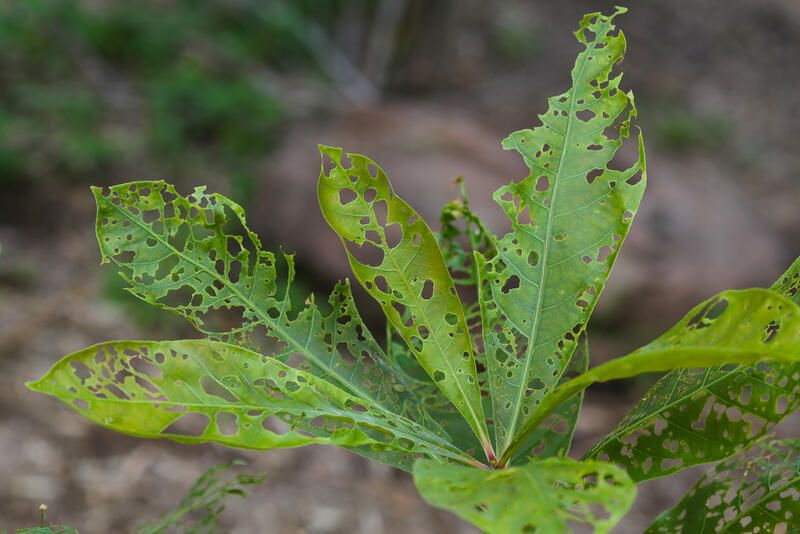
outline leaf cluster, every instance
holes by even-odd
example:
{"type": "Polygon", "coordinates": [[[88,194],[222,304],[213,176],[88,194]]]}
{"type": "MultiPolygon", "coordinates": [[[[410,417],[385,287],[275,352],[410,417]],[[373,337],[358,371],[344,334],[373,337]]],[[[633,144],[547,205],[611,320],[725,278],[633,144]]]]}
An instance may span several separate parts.
{"type": "Polygon", "coordinates": [[[326,302],[293,298],[294,258],[263,249],[239,205],[200,186],[186,197],[165,182],[136,182],[94,190],[97,207],[97,235],[104,262],[114,262],[133,296],[187,318],[205,337],[194,341],[109,341],[66,356],[30,388],[58,397],[94,423],[135,436],[259,449],[329,443],[410,472],[426,501],[456,513],[490,533],[561,533],[581,524],[607,533],[633,504],[636,483],[699,464],[722,462],[714,469],[729,476],[702,482],[684,501],[653,524],[652,532],[698,532],[693,525],[738,521],[768,530],[793,519],[794,502],[743,499],[732,504],[726,491],[774,496],[794,488],[795,442],[765,442],[771,429],[796,407],[800,373],[800,260],[771,288],[724,292],[698,305],[666,333],[636,351],[590,369],[586,327],[638,209],[647,181],[642,134],[635,129],[636,106],[618,71],[627,43],[613,19],[626,10],[618,8],[612,15],[586,14],[575,35],[583,47],[572,71],[572,88],[550,99],[537,127],[509,134],[502,146],[519,153],[531,172],[524,179],[501,187],[494,195],[511,229],[496,237],[470,208],[465,195],[445,206],[438,235],[392,188],[384,171],[367,157],[324,146],[317,192],[322,213],[341,241],[356,280],[382,308],[388,325],[384,344],[375,339],[359,315],[347,280],[337,285],[326,302]],[[667,372],[636,407],[580,460],[567,457],[587,386],[652,372],[667,372]],[[764,474],[744,482],[732,474],[741,468],[764,474]],[[766,451],[749,461],[735,455],[752,447],[766,451]],[[620,148],[630,142],[637,157],[625,163],[620,148]]]}

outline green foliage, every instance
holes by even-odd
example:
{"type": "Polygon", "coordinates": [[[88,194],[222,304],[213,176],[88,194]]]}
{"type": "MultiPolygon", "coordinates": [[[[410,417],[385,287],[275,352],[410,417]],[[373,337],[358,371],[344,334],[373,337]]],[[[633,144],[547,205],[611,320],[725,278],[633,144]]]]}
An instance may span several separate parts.
{"type": "Polygon", "coordinates": [[[728,146],[731,140],[731,123],[723,117],[713,115],[689,113],[685,110],[668,101],[658,101],[650,103],[643,103],[642,106],[651,118],[653,135],[656,143],[662,147],[675,152],[685,152],[706,149],[718,151],[728,146]]]}
{"type": "Polygon", "coordinates": [[[342,149],[321,147],[323,158],[332,162],[332,169],[326,172],[324,168],[319,180],[318,193],[321,208],[326,220],[343,241],[355,277],[380,304],[389,322],[406,342],[423,368],[468,422],[483,446],[490,461],[495,458],[486,427],[471,340],[462,305],[434,235],[428,226],[410,206],[394,194],[384,172],[373,162],[362,156],[350,154],[351,167],[342,166],[342,149]]]}
{"type": "Polygon", "coordinates": [[[750,451],[718,464],[702,478],[678,505],[661,515],[645,533],[649,534],[665,533],[674,534],[703,534],[721,532],[796,532],[800,513],[800,441],[792,439],[762,442],[750,451]]]}
{"type": "Polygon", "coordinates": [[[262,484],[266,478],[264,475],[255,475],[247,473],[240,473],[233,476],[232,469],[245,464],[240,461],[234,461],[209,468],[194,484],[187,495],[179,504],[176,509],[161,517],[138,528],[137,534],[160,534],[174,531],[179,528],[181,532],[190,532],[196,534],[219,532],[218,523],[219,517],[225,507],[225,500],[230,496],[247,497],[248,487],[262,484]]]}
{"type": "Polygon", "coordinates": [[[542,460],[534,460],[523,466],[494,471],[489,471],[429,461],[418,461],[414,468],[414,480],[423,498],[432,505],[450,510],[491,534],[534,532],[562,533],[577,525],[591,526],[599,533],[608,532],[622,517],[635,499],[635,486],[623,470],[611,464],[591,461],[579,462],[566,458],[549,458],[542,460]]]}
{"type": "Polygon", "coordinates": [[[215,165],[221,175],[231,176],[236,194],[246,192],[259,159],[278,142],[276,135],[284,114],[279,96],[263,82],[263,69],[314,68],[301,37],[303,27],[311,21],[318,21],[338,5],[338,0],[325,1],[325,9],[313,9],[310,2],[237,3],[209,0],[200,2],[172,1],[167,9],[159,1],[86,3],[69,0],[30,0],[23,2],[5,2],[0,5],[0,69],[3,73],[0,88],[0,183],[32,184],[59,181],[98,182],[103,175],[124,174],[144,161],[178,174],[187,174],[201,163],[215,165]]]}
{"type": "MultiPolygon", "coordinates": [[[[219,518],[225,507],[225,501],[230,496],[247,497],[249,487],[262,484],[267,476],[247,473],[235,473],[234,469],[244,465],[243,461],[235,460],[230,462],[214,466],[201,475],[175,509],[156,519],[136,528],[136,534],[160,534],[177,531],[197,534],[206,533],[211,534],[219,531],[218,526],[219,518]]],[[[40,508],[42,526],[16,530],[17,534],[78,534],[78,531],[66,526],[44,526],[46,522],[46,505],[40,508]]]]}
{"type": "MultiPolygon", "coordinates": [[[[773,427],[800,406],[795,394],[800,386],[800,364],[794,362],[800,353],[800,318],[797,307],[777,292],[764,290],[750,290],[724,293],[697,307],[672,330],[634,355],[636,372],[653,369],[642,358],[689,358],[694,367],[710,367],[702,370],[683,369],[671,371],[656,384],[611,434],[602,439],[588,455],[623,464],[636,481],[662,476],[695,464],[723,459],[742,450],[769,433],[773,427]],[[746,363],[760,359],[769,360],[753,365],[732,365],[714,366],[714,363],[746,363]],[[681,329],[692,332],[683,335],[681,329]]],[[[598,378],[604,373],[601,366],[596,369],[598,378]]]]}
{"type": "MultiPolygon", "coordinates": [[[[67,526],[61,525],[49,525],[47,518],[47,506],[43,504],[39,506],[40,524],[38,527],[24,528],[16,530],[16,534],[78,534],[78,531],[67,526]]],[[[1,530],[2,534],[6,534],[6,530],[1,530]]]]}
{"type": "MultiPolygon", "coordinates": [[[[140,437],[164,437],[187,443],[212,442],[255,450],[329,443],[411,472],[426,501],[454,512],[489,532],[561,533],[581,524],[603,533],[611,529],[631,506],[636,482],[699,464],[726,460],[763,439],[772,427],[797,407],[800,350],[800,259],[772,288],[723,292],[696,307],[661,337],[630,354],[590,369],[585,328],[638,208],[646,183],[643,141],[629,139],[636,113],[631,92],[624,92],[616,69],[625,51],[625,37],[612,23],[625,10],[584,16],[576,35],[583,48],[572,71],[572,89],[551,99],[538,127],[513,133],[502,144],[520,153],[531,172],[524,180],[501,187],[494,195],[510,221],[510,232],[497,238],[471,210],[465,194],[445,207],[438,235],[394,192],[384,172],[371,159],[324,146],[317,194],[324,217],[343,242],[355,278],[380,305],[388,321],[385,349],[373,337],[358,314],[348,282],[337,284],[326,303],[295,298],[293,256],[264,250],[237,203],[199,187],[186,197],[164,182],[137,182],[93,190],[97,204],[97,237],[104,262],[114,262],[133,296],[186,318],[205,339],[177,341],[111,341],[66,356],[30,388],[57,397],[97,424],[140,437]],[[587,386],[652,372],[667,372],[640,404],[581,461],[566,458],[587,386]],[[620,165],[615,156],[626,141],[639,150],[633,165],[620,165]]],[[[700,524],[717,514],[702,483],[677,512],[659,519],[658,528],[700,524]]],[[[741,492],[782,490],[771,472],[789,472],[795,458],[776,445],[755,461],[765,474],[741,492]]],[[[735,516],[767,525],[762,508],[726,498],[722,521],[735,516]]],[[[726,474],[740,468],[736,458],[717,467],[726,474]]]]}

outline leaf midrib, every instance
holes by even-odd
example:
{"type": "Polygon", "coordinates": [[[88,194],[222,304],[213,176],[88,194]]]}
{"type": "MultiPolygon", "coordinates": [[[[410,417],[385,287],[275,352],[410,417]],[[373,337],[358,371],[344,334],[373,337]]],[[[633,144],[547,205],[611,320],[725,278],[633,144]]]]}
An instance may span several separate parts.
{"type": "MultiPolygon", "coordinates": [[[[552,240],[552,227],[560,182],[560,175],[564,164],[574,118],[574,110],[577,98],[577,81],[581,79],[587,64],[586,55],[590,50],[594,50],[594,40],[591,46],[587,46],[582,56],[583,60],[579,71],[573,79],[573,86],[570,92],[570,100],[568,108],[567,124],[563,137],[562,150],[557,170],[553,175],[553,191],[548,212],[546,232],[539,281],[539,289],[535,308],[537,312],[531,328],[531,333],[528,338],[528,347],[526,351],[522,382],[518,390],[517,399],[514,405],[514,413],[509,428],[501,456],[513,441],[516,434],[515,428],[522,408],[522,403],[529,380],[528,375],[536,346],[536,340],[541,322],[541,312],[549,268],[548,262],[552,240]]],[[[604,33],[610,23],[610,19],[604,23],[602,31],[595,32],[598,36],[604,33]]]]}

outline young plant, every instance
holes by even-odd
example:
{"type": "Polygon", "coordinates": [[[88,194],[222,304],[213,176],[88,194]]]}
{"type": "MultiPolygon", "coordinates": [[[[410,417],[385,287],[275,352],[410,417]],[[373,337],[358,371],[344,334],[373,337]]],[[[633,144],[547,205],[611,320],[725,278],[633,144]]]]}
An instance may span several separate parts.
{"type": "Polygon", "coordinates": [[[634,352],[589,370],[584,330],[638,208],[646,185],[645,156],[639,132],[637,161],[624,171],[610,161],[629,137],[636,114],[632,93],[620,89],[621,75],[614,73],[627,43],[612,21],[624,8],[610,15],[586,14],[575,36],[584,47],[572,71],[572,89],[551,99],[538,127],[511,133],[502,146],[519,152],[530,169],[529,177],[498,189],[494,197],[510,220],[510,232],[494,237],[463,200],[446,205],[439,236],[392,190],[384,172],[368,158],[322,146],[323,167],[317,184],[324,218],[343,241],[355,278],[382,307],[389,327],[383,347],[361,321],[346,281],[336,286],[326,304],[292,299],[293,257],[263,250],[238,204],[200,187],[186,197],[164,182],[136,182],[93,191],[98,205],[97,234],[104,262],[115,262],[134,296],[187,318],[205,337],[178,341],[118,341],[102,343],[65,357],[29,388],[58,397],[98,425],[136,436],[260,449],[329,443],[412,473],[423,498],[493,533],[562,533],[581,523],[606,533],[621,519],[634,500],[636,483],[699,464],[717,462],[716,474],[650,527],[652,532],[711,532],[732,522],[764,532],[796,523],[800,500],[782,498],[800,492],[796,441],[764,442],[774,425],[797,408],[800,383],[800,261],[771,288],[724,292],[697,306],[664,335],[634,352]],[[616,428],[579,460],[567,457],[585,390],[590,384],[656,372],[668,372],[616,428]],[[472,289],[477,302],[465,305],[456,286],[472,289]],[[755,445],[749,460],[726,460],[755,445]],[[235,309],[236,324],[217,313],[235,309]],[[743,468],[759,476],[740,478],[743,468]]]}
{"type": "MultiPolygon", "coordinates": [[[[161,534],[178,531],[196,534],[212,534],[219,531],[218,519],[225,508],[225,500],[230,496],[247,497],[249,488],[264,482],[266,476],[247,473],[233,473],[233,469],[246,464],[242,461],[235,460],[230,462],[211,467],[197,479],[187,494],[174,510],[135,529],[136,534],[161,534]]],[[[47,506],[43,504],[40,508],[40,527],[18,529],[15,534],[78,534],[78,531],[64,525],[55,525],[47,526],[47,506]]],[[[0,534],[7,534],[3,529],[0,534]]]]}

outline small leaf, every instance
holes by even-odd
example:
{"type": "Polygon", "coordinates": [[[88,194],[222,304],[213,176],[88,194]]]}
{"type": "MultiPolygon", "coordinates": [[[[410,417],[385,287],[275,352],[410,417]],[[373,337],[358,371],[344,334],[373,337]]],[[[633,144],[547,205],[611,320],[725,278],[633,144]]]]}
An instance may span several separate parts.
{"type": "Polygon", "coordinates": [[[486,426],[471,341],[463,309],[433,233],[421,217],[393,191],[386,175],[374,162],[360,155],[349,154],[350,166],[346,168],[341,148],[320,147],[323,158],[323,166],[318,183],[318,194],[322,212],[329,225],[342,239],[354,274],[370,295],[380,304],[388,320],[405,341],[422,367],[467,421],[492,462],[494,458],[486,426]]]}
{"type": "Polygon", "coordinates": [[[608,532],[623,516],[631,506],[637,489],[623,470],[611,464],[596,461],[580,462],[565,458],[550,458],[529,463],[524,466],[492,471],[421,460],[414,465],[414,481],[423,498],[431,505],[451,511],[490,534],[513,534],[534,532],[540,534],[563,534],[576,525],[589,525],[598,533],[608,532]]]}
{"type": "Polygon", "coordinates": [[[378,405],[355,396],[305,371],[294,369],[274,358],[262,356],[237,346],[204,340],[177,341],[120,341],[103,343],[66,356],[39,380],[28,384],[32,390],[55,396],[95,423],[116,431],[143,438],[168,438],[185,443],[214,442],[229,446],[254,449],[284,448],[316,443],[399,453],[409,462],[413,454],[471,461],[443,439],[417,424],[386,411],[378,405]]]}
{"type": "Polygon", "coordinates": [[[781,533],[796,532],[800,515],[800,440],[788,439],[760,444],[746,453],[714,466],[674,508],[660,515],[652,525],[646,530],[646,534],[709,534],[723,532],[781,533]]]}
{"type": "Polygon", "coordinates": [[[512,230],[496,243],[496,256],[485,259],[478,257],[484,334],[498,448],[504,451],[539,404],[558,384],[607,279],[639,205],[646,182],[644,149],[639,135],[639,159],[624,171],[611,161],[630,133],[631,121],[637,115],[632,95],[620,89],[621,76],[614,73],[615,66],[622,60],[626,46],[625,36],[614,28],[613,18],[626,10],[620,7],[610,17],[597,13],[585,15],[575,36],[586,47],[578,56],[572,72],[572,89],[549,100],[549,109],[540,116],[541,126],[512,133],[503,143],[504,148],[518,151],[531,171],[527,179],[502,187],[493,195],[511,222],[512,230]]]}
{"type": "Polygon", "coordinates": [[[495,238],[479,217],[471,210],[469,201],[463,181],[459,178],[460,193],[458,198],[447,203],[442,209],[440,215],[441,230],[437,236],[445,261],[455,283],[459,285],[474,286],[479,282],[474,262],[474,252],[479,251],[485,257],[493,257],[495,250],[495,238]]]}
{"type": "Polygon", "coordinates": [[[204,533],[211,534],[219,532],[218,519],[225,507],[225,501],[230,495],[246,498],[249,487],[261,484],[266,479],[266,475],[254,475],[247,473],[240,473],[233,476],[232,469],[245,464],[241,461],[233,461],[212,467],[199,477],[186,496],[174,510],[136,529],[137,534],[161,534],[174,531],[179,528],[181,532],[204,533]],[[202,517],[197,518],[197,513],[201,513],[202,517]]]}
{"type": "MultiPolygon", "coordinates": [[[[564,384],[545,400],[532,418],[527,421],[520,436],[526,436],[559,405],[576,393],[594,383],[632,377],[644,373],[712,367],[729,364],[750,364],[760,362],[786,362],[795,363],[800,361],[800,306],[770,290],[751,289],[739,291],[726,291],[699,305],[661,337],[627,356],[611,360],[564,384]]],[[[611,461],[619,461],[629,465],[634,479],[638,479],[654,468],[660,475],[681,469],[684,464],[701,463],[711,453],[716,454],[727,446],[736,447],[746,438],[759,431],[746,419],[733,435],[719,434],[715,442],[693,449],[687,447],[686,437],[697,433],[692,427],[709,424],[714,433],[718,422],[737,416],[731,412],[697,413],[693,410],[690,421],[684,421],[682,413],[665,413],[681,432],[661,436],[664,423],[646,432],[681,454],[666,456],[654,454],[652,460],[625,462],[631,453],[630,442],[603,448],[611,461]]],[[[512,451],[522,446],[520,439],[513,444],[512,451]]],[[[678,399],[684,393],[677,388],[678,399]]],[[[795,402],[793,396],[785,401],[795,402]]]]}

